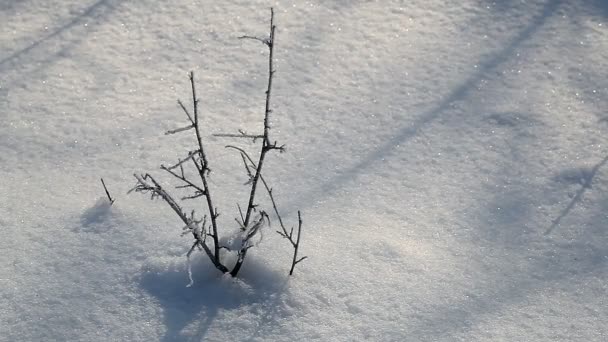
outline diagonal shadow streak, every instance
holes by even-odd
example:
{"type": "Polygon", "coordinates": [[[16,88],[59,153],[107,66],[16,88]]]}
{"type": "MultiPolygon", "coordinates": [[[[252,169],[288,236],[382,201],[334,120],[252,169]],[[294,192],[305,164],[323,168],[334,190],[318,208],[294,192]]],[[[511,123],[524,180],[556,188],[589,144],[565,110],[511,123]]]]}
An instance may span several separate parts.
{"type": "Polygon", "coordinates": [[[569,214],[574,207],[582,198],[584,194],[587,190],[591,188],[592,182],[599,169],[605,165],[608,161],[608,154],[604,159],[593,167],[589,175],[590,176],[585,177],[581,188],[577,192],[568,205],[554,221],[547,231],[543,234],[549,235],[560,223],[563,218],[569,214]]]}
{"type": "Polygon", "coordinates": [[[0,70],[2,70],[10,63],[40,46],[44,43],[54,38],[59,36],[63,33],[76,25],[87,17],[91,17],[94,12],[99,8],[106,6],[110,6],[108,3],[109,0],[98,0],[91,5],[83,12],[68,22],[64,24],[46,36],[32,43],[28,46],[0,60],[0,70]]]}
{"type": "MultiPolygon", "coordinates": [[[[420,115],[408,126],[401,129],[399,133],[391,138],[356,164],[334,176],[315,189],[302,197],[314,198],[314,194],[320,190],[325,194],[332,193],[354,178],[363,171],[388,156],[402,143],[416,136],[419,130],[441,116],[450,106],[454,102],[465,97],[483,77],[487,72],[494,69],[508,60],[515,50],[540,29],[558,8],[563,0],[549,0],[543,7],[539,14],[532,19],[529,25],[514,37],[501,49],[493,54],[485,60],[479,63],[478,71],[473,74],[461,84],[452,90],[443,101],[420,115]]],[[[293,206],[291,202],[286,206],[290,208],[293,206]]]]}

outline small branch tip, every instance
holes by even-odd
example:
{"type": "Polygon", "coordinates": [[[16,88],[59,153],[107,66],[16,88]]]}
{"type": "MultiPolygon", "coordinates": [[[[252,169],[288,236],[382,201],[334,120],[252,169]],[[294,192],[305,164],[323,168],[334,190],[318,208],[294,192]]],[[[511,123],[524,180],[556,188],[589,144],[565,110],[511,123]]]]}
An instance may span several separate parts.
{"type": "Polygon", "coordinates": [[[101,178],[101,182],[105,191],[106,194],[110,203],[110,205],[114,205],[113,204],[115,201],[116,200],[112,198],[109,192],[103,179],[104,178],[101,178]]]}

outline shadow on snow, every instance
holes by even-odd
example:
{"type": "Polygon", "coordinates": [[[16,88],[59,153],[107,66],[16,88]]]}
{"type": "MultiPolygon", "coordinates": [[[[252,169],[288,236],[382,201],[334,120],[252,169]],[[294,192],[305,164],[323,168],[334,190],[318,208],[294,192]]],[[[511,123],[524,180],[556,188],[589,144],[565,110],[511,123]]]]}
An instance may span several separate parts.
{"type": "Polygon", "coordinates": [[[140,287],[158,301],[163,311],[166,331],[162,341],[200,341],[210,334],[228,334],[238,339],[252,338],[263,332],[267,326],[281,317],[288,316],[286,300],[289,296],[287,289],[289,280],[285,275],[280,274],[257,261],[254,257],[250,257],[238,278],[219,274],[203,256],[192,259],[193,285],[188,287],[188,273],[185,258],[182,264],[165,266],[152,265],[147,268],[140,279],[140,287]],[[214,326],[215,317],[230,314],[235,311],[240,317],[247,317],[241,322],[218,320],[222,325],[214,326]],[[235,336],[243,330],[247,330],[247,336],[235,336]],[[250,311],[254,315],[247,315],[250,311]]]}

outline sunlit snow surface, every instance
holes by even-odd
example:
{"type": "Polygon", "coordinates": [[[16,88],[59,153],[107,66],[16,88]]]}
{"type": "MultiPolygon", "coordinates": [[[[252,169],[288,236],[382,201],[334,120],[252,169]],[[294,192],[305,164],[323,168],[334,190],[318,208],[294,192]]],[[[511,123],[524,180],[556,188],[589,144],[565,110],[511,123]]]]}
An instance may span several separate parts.
{"type": "Polygon", "coordinates": [[[601,0],[330,1],[236,1],[2,0],[0,6],[0,341],[608,341],[608,2],[601,0]],[[238,156],[223,148],[229,140],[211,137],[212,133],[261,130],[267,57],[263,44],[235,39],[244,34],[263,36],[268,30],[269,6],[275,6],[277,26],[272,138],[288,145],[288,153],[271,155],[265,169],[289,226],[297,223],[297,209],[303,211],[304,227],[301,254],[309,256],[289,278],[290,246],[269,228],[259,247],[252,250],[237,281],[220,275],[199,252],[192,260],[194,284],[189,289],[186,257],[191,238],[180,236],[180,222],[166,205],[127,191],[134,185],[133,172],[150,172],[170,184],[157,166],[177,161],[194,143],[187,134],[164,136],[163,132],[186,124],[175,99],[189,100],[188,71],[195,70],[212,170],[211,181],[223,225],[235,230],[236,202],[245,203],[245,178],[238,156]],[[99,178],[103,177],[117,202],[108,206],[99,178]]]}

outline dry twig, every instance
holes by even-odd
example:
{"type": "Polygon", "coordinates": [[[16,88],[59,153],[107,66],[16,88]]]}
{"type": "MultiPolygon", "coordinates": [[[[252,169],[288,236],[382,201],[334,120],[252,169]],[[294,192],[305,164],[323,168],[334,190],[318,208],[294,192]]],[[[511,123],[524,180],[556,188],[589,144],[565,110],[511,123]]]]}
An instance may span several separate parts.
{"type": "Polygon", "coordinates": [[[115,201],[116,200],[112,198],[109,192],[103,179],[104,178],[101,178],[101,182],[104,188],[106,194],[110,203],[110,205],[114,205],[113,204],[115,201]]]}

